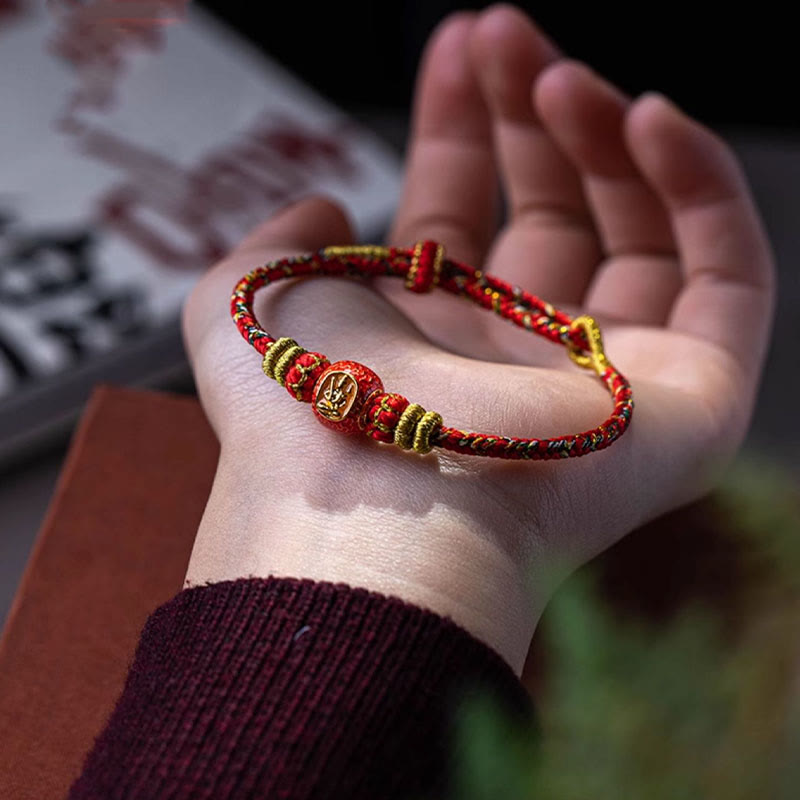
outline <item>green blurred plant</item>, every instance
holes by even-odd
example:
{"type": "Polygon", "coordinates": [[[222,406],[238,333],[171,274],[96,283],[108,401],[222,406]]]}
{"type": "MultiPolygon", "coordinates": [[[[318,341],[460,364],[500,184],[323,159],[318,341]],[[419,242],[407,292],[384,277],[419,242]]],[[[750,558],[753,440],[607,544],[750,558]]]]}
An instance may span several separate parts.
{"type": "Polygon", "coordinates": [[[469,800],[545,798],[549,800],[640,800],[793,800],[800,792],[800,504],[796,490],[782,472],[762,464],[739,462],[717,495],[730,524],[732,537],[743,544],[757,578],[746,594],[746,607],[736,636],[724,635],[718,615],[710,608],[690,607],[666,626],[622,621],[604,604],[588,578],[572,578],[558,593],[547,614],[548,680],[546,698],[538,709],[540,733],[518,731],[484,698],[473,698],[462,706],[456,761],[456,798],[469,800]]]}

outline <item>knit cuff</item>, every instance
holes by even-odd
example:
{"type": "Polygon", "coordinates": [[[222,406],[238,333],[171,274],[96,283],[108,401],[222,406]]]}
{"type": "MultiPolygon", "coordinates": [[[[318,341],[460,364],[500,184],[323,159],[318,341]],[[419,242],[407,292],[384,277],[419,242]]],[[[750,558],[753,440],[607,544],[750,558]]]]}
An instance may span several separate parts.
{"type": "Polygon", "coordinates": [[[99,736],[69,797],[73,800],[92,798],[244,798],[254,797],[397,798],[446,793],[456,705],[466,694],[489,692],[523,722],[532,715],[528,695],[508,665],[496,653],[450,620],[397,599],[341,584],[271,577],[266,579],[242,579],[186,589],[153,613],[145,625],[122,695],[104,731],[99,736]]]}

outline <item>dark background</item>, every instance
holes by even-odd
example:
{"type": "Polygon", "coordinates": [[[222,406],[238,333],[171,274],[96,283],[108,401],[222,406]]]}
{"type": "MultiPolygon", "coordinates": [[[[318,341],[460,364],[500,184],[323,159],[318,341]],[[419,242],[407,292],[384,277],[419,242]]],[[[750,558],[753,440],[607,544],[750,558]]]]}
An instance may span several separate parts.
{"type": "MultiPolygon", "coordinates": [[[[580,58],[632,95],[654,89],[668,95],[689,113],[710,125],[800,129],[800,103],[792,86],[800,35],[788,19],[765,5],[723,6],[728,10],[710,13],[707,4],[637,3],[634,10],[621,3],[522,3],[515,4],[526,9],[571,58],[580,58]]],[[[411,2],[352,0],[322,3],[279,3],[248,0],[202,0],[204,5],[340,106],[348,110],[408,110],[419,55],[429,33],[439,20],[455,9],[488,7],[490,3],[449,0],[418,0],[411,2]]]]}

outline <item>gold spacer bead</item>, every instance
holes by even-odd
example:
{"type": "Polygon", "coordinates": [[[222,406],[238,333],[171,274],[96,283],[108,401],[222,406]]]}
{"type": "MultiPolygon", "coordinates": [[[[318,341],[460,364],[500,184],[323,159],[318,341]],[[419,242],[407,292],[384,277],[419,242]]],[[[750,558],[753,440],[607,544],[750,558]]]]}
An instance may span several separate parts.
{"type": "Polygon", "coordinates": [[[263,357],[262,366],[263,372],[270,378],[275,378],[274,368],[277,360],[286,349],[290,347],[298,346],[296,341],[288,337],[282,337],[273,342],[263,357]]]}
{"type": "Polygon", "coordinates": [[[414,435],[417,423],[426,413],[424,408],[418,404],[412,403],[402,413],[397,423],[394,436],[394,444],[404,449],[410,449],[413,447],[414,435]]]}
{"type": "Polygon", "coordinates": [[[289,347],[283,351],[275,363],[273,370],[275,379],[281,386],[285,386],[285,376],[295,359],[307,352],[301,345],[296,345],[289,347]]]}
{"type": "Polygon", "coordinates": [[[443,422],[442,416],[436,412],[432,411],[427,411],[417,423],[413,441],[413,451],[423,454],[429,453],[432,449],[430,442],[432,434],[442,426],[443,422]]]}

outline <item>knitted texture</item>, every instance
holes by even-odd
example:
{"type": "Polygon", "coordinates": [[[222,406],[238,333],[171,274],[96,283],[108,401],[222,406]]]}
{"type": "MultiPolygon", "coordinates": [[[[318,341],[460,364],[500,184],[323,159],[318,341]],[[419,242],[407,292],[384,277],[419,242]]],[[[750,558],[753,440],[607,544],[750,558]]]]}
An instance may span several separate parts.
{"type": "Polygon", "coordinates": [[[161,799],[244,798],[395,798],[448,796],[448,756],[451,752],[454,709],[467,692],[489,691],[522,723],[531,717],[529,697],[509,667],[496,653],[449,620],[396,599],[341,584],[272,578],[224,582],[185,590],[153,613],[145,627],[123,692],[105,730],[99,736],[69,796],[70,800],[125,798],[161,799]]]}

